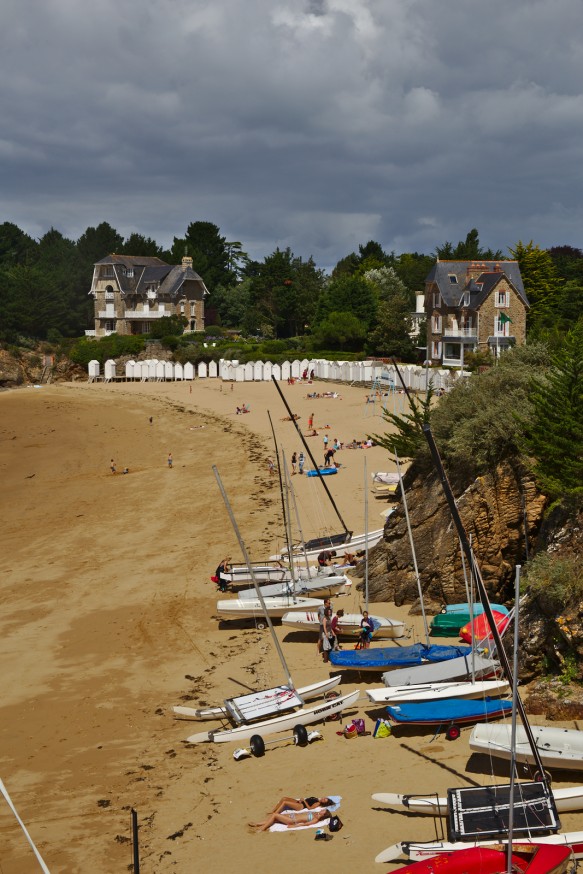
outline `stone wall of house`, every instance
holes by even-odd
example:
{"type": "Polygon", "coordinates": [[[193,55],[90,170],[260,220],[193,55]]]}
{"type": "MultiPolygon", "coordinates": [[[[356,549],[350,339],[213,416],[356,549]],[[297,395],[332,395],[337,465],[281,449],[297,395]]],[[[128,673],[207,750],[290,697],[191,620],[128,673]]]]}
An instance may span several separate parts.
{"type": "Polygon", "coordinates": [[[506,282],[502,282],[488,298],[482,304],[479,314],[479,349],[488,350],[488,338],[494,336],[496,318],[501,311],[510,317],[512,323],[509,327],[510,335],[516,337],[516,345],[523,345],[526,337],[526,308],[516,293],[506,282]],[[506,308],[500,308],[495,305],[497,291],[510,291],[510,305],[506,308]]]}

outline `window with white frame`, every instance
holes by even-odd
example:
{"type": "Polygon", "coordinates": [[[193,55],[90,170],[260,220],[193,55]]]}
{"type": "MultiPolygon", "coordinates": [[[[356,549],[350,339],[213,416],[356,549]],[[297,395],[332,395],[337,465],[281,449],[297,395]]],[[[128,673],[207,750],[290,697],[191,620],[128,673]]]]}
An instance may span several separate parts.
{"type": "Polygon", "coordinates": [[[116,322],[113,320],[109,320],[105,322],[105,331],[108,332],[115,332],[116,328],[116,322]]]}
{"type": "Polygon", "coordinates": [[[184,314],[185,310],[185,303],[186,302],[182,301],[180,303],[180,313],[183,314],[184,314]]]}
{"type": "Polygon", "coordinates": [[[495,318],[495,336],[502,337],[506,337],[510,336],[510,328],[511,320],[503,313],[499,313],[495,318]]]}
{"type": "Polygon", "coordinates": [[[462,297],[461,305],[466,307],[469,306],[470,302],[470,294],[469,292],[465,292],[462,297]]]}
{"type": "Polygon", "coordinates": [[[191,316],[195,316],[196,315],[195,308],[195,303],[196,302],[192,301],[190,303],[190,314],[191,316]]]}
{"type": "Polygon", "coordinates": [[[432,315],[432,333],[441,333],[442,327],[442,319],[441,315],[432,315]]]}
{"type": "Polygon", "coordinates": [[[126,276],[129,278],[133,278],[134,274],[134,270],[133,267],[129,267],[126,271],[126,276]]]}
{"type": "Polygon", "coordinates": [[[441,342],[436,341],[432,341],[432,358],[436,359],[440,359],[441,357],[441,342]]]}
{"type": "Polygon", "coordinates": [[[441,299],[439,292],[435,292],[433,295],[433,307],[437,309],[440,305],[441,299]]]}
{"type": "Polygon", "coordinates": [[[448,276],[450,284],[456,284],[458,283],[458,279],[456,274],[449,274],[448,276]]]}
{"type": "Polygon", "coordinates": [[[500,290],[496,292],[495,303],[496,307],[509,307],[509,292],[504,290],[500,290]]]}

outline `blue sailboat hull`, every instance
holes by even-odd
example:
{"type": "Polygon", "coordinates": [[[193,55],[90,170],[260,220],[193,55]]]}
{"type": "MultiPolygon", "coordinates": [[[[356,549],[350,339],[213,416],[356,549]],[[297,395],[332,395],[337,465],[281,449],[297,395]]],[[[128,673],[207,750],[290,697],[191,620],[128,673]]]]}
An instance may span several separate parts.
{"type": "Polygon", "coordinates": [[[419,643],[410,646],[400,647],[383,647],[358,650],[344,650],[330,653],[329,660],[332,665],[346,669],[361,669],[380,670],[393,666],[405,667],[430,662],[437,662],[467,655],[472,651],[470,646],[455,646],[427,645],[419,643]]]}
{"type": "Polygon", "coordinates": [[[419,724],[438,725],[451,722],[460,723],[471,723],[499,717],[509,714],[512,708],[512,702],[494,698],[481,699],[450,699],[441,702],[415,703],[387,707],[390,719],[401,724],[419,724]]]}

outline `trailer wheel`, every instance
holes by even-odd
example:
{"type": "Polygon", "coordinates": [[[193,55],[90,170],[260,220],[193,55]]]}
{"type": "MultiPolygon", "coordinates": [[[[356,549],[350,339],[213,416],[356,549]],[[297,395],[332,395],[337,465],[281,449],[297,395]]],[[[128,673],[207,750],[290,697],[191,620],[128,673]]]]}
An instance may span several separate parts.
{"type": "MultiPolygon", "coordinates": [[[[544,774],[544,778],[550,787],[552,781],[552,777],[545,769],[544,774]]],[[[534,775],[534,781],[541,781],[543,778],[543,774],[537,770],[534,775]]]]}
{"type": "Polygon", "coordinates": [[[303,724],[299,724],[294,727],[293,731],[294,741],[296,745],[302,746],[306,746],[308,743],[308,733],[306,728],[303,724]]]}
{"type": "Polygon", "coordinates": [[[263,619],[258,619],[256,622],[256,628],[261,631],[266,629],[267,627],[267,622],[263,619]]]}
{"type": "Polygon", "coordinates": [[[252,753],[256,757],[260,757],[264,756],[265,752],[265,744],[263,738],[259,735],[253,735],[250,739],[250,745],[252,753]]]}
{"type": "Polygon", "coordinates": [[[446,738],[451,741],[456,740],[460,737],[461,732],[459,726],[452,723],[448,727],[446,731],[446,738]]]}
{"type": "MultiPolygon", "coordinates": [[[[341,696],[338,692],[332,690],[326,693],[325,694],[325,701],[331,701],[341,696]]],[[[337,721],[341,719],[341,712],[335,712],[326,717],[325,722],[337,721]]]]}

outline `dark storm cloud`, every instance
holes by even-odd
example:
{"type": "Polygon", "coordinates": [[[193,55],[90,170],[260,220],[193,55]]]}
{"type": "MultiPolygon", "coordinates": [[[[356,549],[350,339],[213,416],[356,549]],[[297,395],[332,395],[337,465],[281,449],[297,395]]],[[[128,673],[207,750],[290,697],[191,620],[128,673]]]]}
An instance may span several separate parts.
{"type": "Polygon", "coordinates": [[[38,237],[52,224],[74,239],[89,226],[105,219],[126,235],[135,229],[167,244],[193,220],[213,220],[228,238],[240,240],[253,256],[262,258],[279,244],[328,267],[369,238],[379,240],[387,250],[429,252],[446,239],[458,241],[475,225],[484,244],[503,249],[520,238],[541,243],[582,245],[580,159],[583,126],[580,0],[489,2],[478,0],[383,0],[281,0],[213,0],[205,3],[180,0],[96,0],[91,5],[72,0],[13,0],[5,5],[0,70],[3,129],[0,146],[4,216],[38,237]]]}

